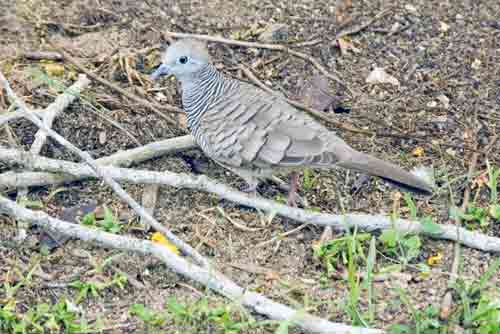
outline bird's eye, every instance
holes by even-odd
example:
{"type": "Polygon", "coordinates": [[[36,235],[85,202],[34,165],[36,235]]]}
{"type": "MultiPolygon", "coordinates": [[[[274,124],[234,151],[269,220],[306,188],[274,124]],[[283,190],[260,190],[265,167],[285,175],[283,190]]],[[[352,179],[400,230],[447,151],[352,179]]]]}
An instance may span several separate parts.
{"type": "Polygon", "coordinates": [[[182,64],[186,64],[188,61],[188,57],[184,56],[183,56],[179,58],[179,63],[182,64]]]}

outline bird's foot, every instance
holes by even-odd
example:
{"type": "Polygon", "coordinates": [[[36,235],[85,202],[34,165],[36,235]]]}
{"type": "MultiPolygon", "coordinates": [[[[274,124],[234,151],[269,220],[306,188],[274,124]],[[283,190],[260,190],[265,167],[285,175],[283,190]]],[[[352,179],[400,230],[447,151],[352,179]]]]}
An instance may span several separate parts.
{"type": "Polygon", "coordinates": [[[287,205],[291,207],[298,207],[297,202],[297,195],[299,180],[299,174],[296,172],[292,172],[290,176],[290,187],[287,200],[287,205]]]}

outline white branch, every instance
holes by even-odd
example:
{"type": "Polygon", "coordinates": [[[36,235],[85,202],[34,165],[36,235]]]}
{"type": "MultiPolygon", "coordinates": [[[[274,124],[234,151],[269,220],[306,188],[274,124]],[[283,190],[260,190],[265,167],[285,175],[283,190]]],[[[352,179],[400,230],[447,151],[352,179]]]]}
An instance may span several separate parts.
{"type": "MultiPolygon", "coordinates": [[[[500,238],[488,236],[478,232],[474,232],[452,225],[439,225],[439,233],[429,233],[421,223],[402,219],[392,220],[388,216],[378,215],[356,214],[335,215],[308,211],[279,204],[273,201],[258,197],[250,197],[246,194],[219,183],[212,181],[205,176],[198,176],[187,174],[180,174],[166,171],[160,172],[140,170],[103,166],[102,169],[115,180],[137,184],[159,184],[182,188],[195,189],[215,194],[223,198],[239,204],[270,212],[274,212],[281,216],[289,218],[300,222],[332,227],[337,230],[342,230],[355,227],[369,232],[394,228],[403,233],[413,233],[426,235],[432,238],[456,241],[469,247],[490,252],[500,252],[500,238]]],[[[0,161],[22,164],[28,168],[67,174],[75,178],[98,177],[96,173],[87,165],[35,156],[16,150],[0,148],[0,161]]],[[[16,174],[10,174],[11,182],[16,182],[15,178],[16,174]]],[[[9,178],[5,177],[3,181],[9,182],[9,178]]]]}
{"type": "Polygon", "coordinates": [[[158,222],[136,201],[111,177],[99,166],[87,152],[84,152],[78,148],[54,131],[46,126],[26,105],[15,93],[7,80],[0,71],[0,83],[6,89],[7,94],[20,109],[26,113],[26,118],[36,125],[40,129],[44,131],[61,145],[77,155],[88,164],[95,174],[104,180],[117,194],[125,202],[143,219],[147,221],[153,228],[160,232],[183,252],[191,257],[197,262],[205,266],[208,265],[208,261],[197,251],[188,244],[176,237],[173,233],[158,222]]]}
{"type": "MultiPolygon", "coordinates": [[[[185,135],[148,144],[144,146],[128,150],[118,152],[109,156],[97,159],[96,163],[102,166],[106,165],[119,166],[128,166],[168,154],[195,148],[197,145],[191,135],[185,135]]],[[[23,187],[50,185],[60,184],[75,181],[81,178],[66,174],[58,174],[43,172],[26,172],[15,174],[8,172],[0,175],[0,190],[8,190],[23,187]]]]}
{"type": "MultiPolygon", "coordinates": [[[[84,75],[79,75],[78,81],[71,86],[62,94],[57,97],[55,101],[45,108],[45,112],[43,115],[43,121],[45,125],[49,128],[51,128],[54,120],[59,114],[71,104],[90,83],[90,80],[84,75]]],[[[30,152],[34,154],[38,154],[41,152],[42,148],[46,141],[47,133],[40,129],[39,129],[35,135],[35,139],[31,147],[30,152]]]]}
{"type": "Polygon", "coordinates": [[[349,326],[341,323],[335,323],[306,313],[301,311],[297,311],[285,305],[275,302],[260,294],[246,290],[212,268],[198,266],[190,263],[183,258],[173,253],[163,246],[144,240],[140,240],[104,232],[63,221],[51,217],[40,211],[35,212],[22,207],[0,195],[0,212],[17,219],[23,220],[49,230],[56,231],[66,236],[97,244],[101,246],[140,253],[146,255],[153,255],[161,260],[173,271],[208,287],[232,300],[252,309],[257,312],[275,320],[284,321],[288,320],[307,331],[314,333],[343,334],[353,333],[364,334],[384,334],[382,330],[349,326]]]}

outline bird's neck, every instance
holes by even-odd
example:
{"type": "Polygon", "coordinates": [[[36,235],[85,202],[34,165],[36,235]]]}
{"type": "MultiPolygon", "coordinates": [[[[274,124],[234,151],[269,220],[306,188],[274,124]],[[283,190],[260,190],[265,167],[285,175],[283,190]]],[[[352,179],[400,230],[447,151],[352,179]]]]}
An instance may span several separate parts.
{"type": "Polygon", "coordinates": [[[188,116],[188,126],[195,135],[201,118],[206,111],[210,109],[210,107],[222,97],[224,93],[233,88],[237,83],[236,81],[225,77],[212,64],[206,64],[201,70],[196,73],[188,80],[182,80],[182,97],[183,107],[188,116]]]}

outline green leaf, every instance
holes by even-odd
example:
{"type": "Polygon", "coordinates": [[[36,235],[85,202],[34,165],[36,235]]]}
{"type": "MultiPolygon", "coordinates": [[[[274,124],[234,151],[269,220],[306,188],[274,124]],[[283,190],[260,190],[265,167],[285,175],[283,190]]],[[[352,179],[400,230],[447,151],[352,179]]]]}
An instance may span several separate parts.
{"type": "Polygon", "coordinates": [[[122,227],[115,217],[110,209],[106,207],[104,207],[104,218],[102,224],[104,230],[111,233],[115,233],[115,234],[120,232],[122,227]]]}
{"type": "Polygon", "coordinates": [[[412,329],[409,325],[399,324],[394,324],[396,325],[391,325],[389,328],[389,333],[394,334],[408,334],[413,333],[412,329]]]}
{"type": "Polygon", "coordinates": [[[410,211],[410,214],[411,220],[417,220],[417,209],[415,204],[409,193],[404,193],[404,199],[410,211]]]}
{"type": "Polygon", "coordinates": [[[489,215],[496,220],[500,220],[500,204],[492,204],[489,208],[489,215]]]}
{"type": "Polygon", "coordinates": [[[94,212],[92,212],[87,214],[82,218],[81,223],[84,225],[92,226],[95,225],[96,217],[94,212]]]}
{"type": "Polygon", "coordinates": [[[404,239],[403,243],[405,246],[406,247],[411,250],[420,249],[421,245],[421,241],[419,237],[420,236],[414,235],[410,237],[405,239],[404,239]]]}
{"type": "Polygon", "coordinates": [[[399,239],[399,235],[397,231],[393,229],[387,229],[389,230],[384,230],[380,236],[379,235],[379,240],[381,240],[385,246],[392,248],[396,247],[399,239]]]}

